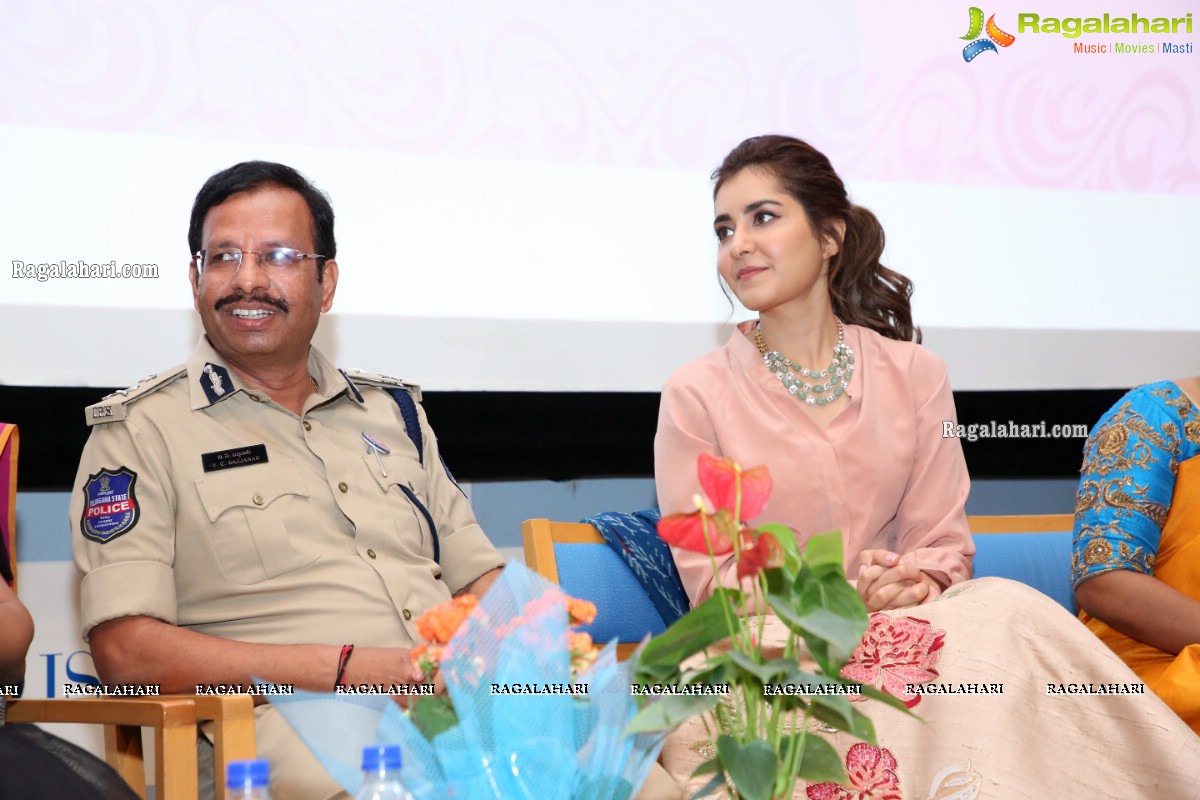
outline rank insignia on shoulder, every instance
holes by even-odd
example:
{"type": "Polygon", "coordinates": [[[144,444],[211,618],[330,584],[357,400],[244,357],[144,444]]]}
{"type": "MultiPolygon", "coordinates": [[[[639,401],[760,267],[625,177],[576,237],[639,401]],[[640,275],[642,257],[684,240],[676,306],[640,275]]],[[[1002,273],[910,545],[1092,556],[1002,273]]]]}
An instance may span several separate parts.
{"type": "Polygon", "coordinates": [[[140,380],[135,386],[115,391],[107,395],[98,402],[85,408],[85,421],[88,426],[124,420],[127,415],[128,406],[137,400],[154,392],[186,374],[186,369],[182,365],[174,369],[161,373],[150,375],[140,380]]]}
{"type": "Polygon", "coordinates": [[[346,381],[349,388],[357,402],[361,404],[364,402],[363,398],[361,394],[351,378],[346,371],[339,369],[338,371],[346,381]]]}
{"type": "Polygon", "coordinates": [[[90,476],[83,489],[85,500],[80,527],[84,538],[104,544],[132,530],[140,519],[140,512],[135,493],[137,473],[122,466],[115,470],[105,468],[90,476]]]}
{"type": "Polygon", "coordinates": [[[338,370],[347,380],[360,401],[362,399],[355,384],[387,389],[404,388],[419,403],[421,399],[421,390],[419,385],[386,375],[356,369],[338,370]]]}
{"type": "Polygon", "coordinates": [[[229,372],[225,367],[210,363],[205,363],[199,380],[202,388],[210,404],[214,403],[233,390],[233,382],[229,372]]]}

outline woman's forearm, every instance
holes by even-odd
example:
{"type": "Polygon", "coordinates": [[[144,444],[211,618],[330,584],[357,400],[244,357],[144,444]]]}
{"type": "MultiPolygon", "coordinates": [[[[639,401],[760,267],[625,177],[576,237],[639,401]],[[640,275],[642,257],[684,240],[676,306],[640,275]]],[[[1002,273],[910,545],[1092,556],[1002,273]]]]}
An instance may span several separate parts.
{"type": "Polygon", "coordinates": [[[1119,632],[1165,652],[1177,654],[1186,647],[1200,642],[1200,602],[1182,593],[1153,576],[1129,570],[1113,570],[1087,580],[1076,589],[1076,601],[1080,608],[1119,632]]]}
{"type": "Polygon", "coordinates": [[[24,607],[4,582],[0,579],[0,584],[3,588],[0,592],[0,683],[7,684],[19,683],[23,680],[27,653],[33,637],[33,622],[28,610],[24,607]]]}

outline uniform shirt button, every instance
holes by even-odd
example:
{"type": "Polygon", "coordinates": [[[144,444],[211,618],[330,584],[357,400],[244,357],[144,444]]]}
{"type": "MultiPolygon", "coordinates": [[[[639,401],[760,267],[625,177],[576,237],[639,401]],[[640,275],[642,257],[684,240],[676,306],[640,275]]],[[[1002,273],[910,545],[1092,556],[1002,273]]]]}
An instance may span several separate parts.
{"type": "Polygon", "coordinates": [[[263,505],[264,500],[261,494],[255,494],[252,499],[255,505],[259,505],[259,506],[263,505]]]}
{"type": "Polygon", "coordinates": [[[304,421],[303,426],[306,431],[311,431],[312,427],[310,423],[308,421],[304,421]]]}
{"type": "Polygon", "coordinates": [[[367,551],[367,555],[372,559],[376,559],[377,555],[373,549],[368,549],[367,551]]]}
{"type": "Polygon", "coordinates": [[[403,618],[406,620],[410,620],[412,615],[410,609],[404,609],[402,612],[403,618]]]}
{"type": "Polygon", "coordinates": [[[340,482],[338,485],[338,489],[343,493],[348,493],[349,487],[345,482],[340,482]]]}

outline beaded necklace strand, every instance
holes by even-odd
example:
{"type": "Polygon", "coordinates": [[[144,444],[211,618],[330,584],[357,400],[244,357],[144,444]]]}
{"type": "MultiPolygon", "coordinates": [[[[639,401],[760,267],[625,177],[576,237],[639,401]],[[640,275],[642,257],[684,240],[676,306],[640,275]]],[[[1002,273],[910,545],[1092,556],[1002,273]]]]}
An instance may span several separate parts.
{"type": "Polygon", "coordinates": [[[761,323],[755,324],[754,341],[767,367],[783,384],[787,391],[808,405],[826,405],[845,393],[853,374],[855,359],[853,351],[844,341],[844,327],[839,318],[835,317],[838,331],[838,340],[833,350],[833,356],[828,368],[821,370],[811,370],[793,362],[777,350],[768,350],[761,332],[761,323]]]}

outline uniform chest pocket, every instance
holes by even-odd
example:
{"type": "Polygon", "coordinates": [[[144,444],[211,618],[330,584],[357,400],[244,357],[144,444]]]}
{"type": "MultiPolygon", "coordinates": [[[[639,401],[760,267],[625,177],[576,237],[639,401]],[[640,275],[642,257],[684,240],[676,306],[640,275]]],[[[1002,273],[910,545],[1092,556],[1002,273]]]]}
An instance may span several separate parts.
{"type": "Polygon", "coordinates": [[[316,553],[304,551],[293,537],[315,522],[304,517],[310,510],[309,495],[300,472],[293,461],[286,460],[210,473],[194,482],[210,524],[210,537],[223,571],[234,582],[245,585],[254,584],[305,566],[316,559],[316,553]]]}
{"type": "Polygon", "coordinates": [[[439,554],[437,532],[426,490],[427,475],[416,461],[396,459],[391,459],[386,467],[387,476],[383,475],[379,463],[372,454],[363,459],[381,491],[385,493],[387,501],[395,510],[394,514],[396,533],[394,540],[390,538],[383,545],[385,550],[396,557],[411,559],[416,556],[437,561],[439,554]]]}

